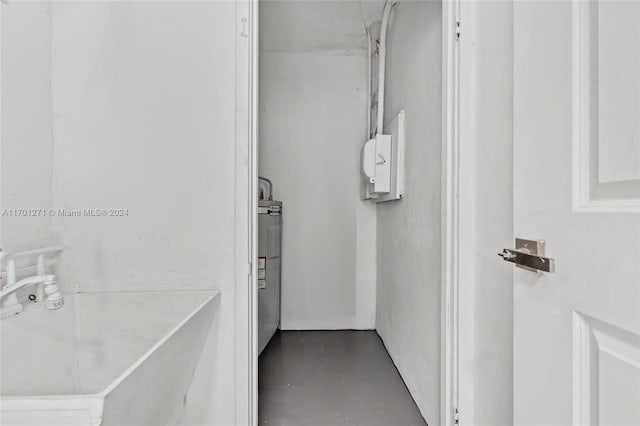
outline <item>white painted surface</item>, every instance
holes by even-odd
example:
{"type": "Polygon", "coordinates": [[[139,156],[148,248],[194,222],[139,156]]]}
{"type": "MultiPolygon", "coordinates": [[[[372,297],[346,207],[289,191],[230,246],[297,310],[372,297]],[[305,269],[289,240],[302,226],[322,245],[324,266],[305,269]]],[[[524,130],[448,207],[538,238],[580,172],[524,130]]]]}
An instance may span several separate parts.
{"type": "Polygon", "coordinates": [[[573,137],[574,150],[572,167],[573,171],[573,208],[580,211],[603,212],[640,212],[640,129],[637,118],[640,111],[640,86],[636,77],[640,71],[640,55],[638,51],[638,29],[634,26],[626,28],[624,23],[631,22],[640,14],[640,6],[634,2],[597,2],[576,12],[574,42],[583,44],[574,48],[572,52],[574,74],[572,79],[574,103],[580,106],[573,109],[572,118],[574,122],[573,137]],[[612,17],[616,17],[618,24],[611,24],[612,17]]]}
{"type": "MultiPolygon", "coordinates": [[[[640,50],[640,38],[619,38],[614,46],[601,40],[610,40],[610,31],[619,32],[618,26],[594,26],[600,17],[607,17],[623,23],[628,14],[640,12],[638,2],[570,2],[514,2],[514,234],[519,237],[545,239],[547,255],[556,259],[556,273],[536,274],[520,269],[514,269],[514,423],[520,425],[638,424],[640,418],[640,333],[640,271],[637,260],[640,256],[640,220],[637,212],[631,212],[620,200],[640,202],[640,193],[617,192],[618,185],[629,181],[601,182],[597,172],[603,145],[623,146],[630,142],[616,138],[631,136],[621,130],[637,124],[637,118],[628,117],[606,98],[597,97],[598,89],[636,87],[639,69],[636,55],[627,54],[640,50]],[[602,208],[599,213],[571,203],[582,186],[574,184],[583,179],[595,183],[589,196],[602,208]],[[594,58],[615,58],[615,62],[635,69],[634,73],[597,73],[594,58]],[[596,133],[599,124],[610,126],[607,121],[617,110],[616,119],[624,123],[615,134],[596,133]],[[539,31],[542,19],[545,23],[545,31],[539,31]],[[594,148],[584,152],[585,145],[594,148]]],[[[607,179],[625,179],[623,175],[608,174],[607,179]]],[[[639,170],[624,175],[636,177],[639,170]]],[[[623,170],[632,164],[620,163],[623,170]]]]}
{"type": "MultiPolygon", "coordinates": [[[[371,201],[378,203],[383,202],[401,200],[404,193],[404,178],[405,156],[405,116],[404,111],[400,111],[388,125],[387,132],[390,137],[391,147],[389,154],[384,158],[388,158],[385,162],[388,168],[389,174],[389,193],[378,194],[378,197],[371,201]]],[[[376,185],[379,183],[376,177],[376,185]]],[[[381,136],[377,134],[377,139],[381,136]]]]}
{"type": "Polygon", "coordinates": [[[597,139],[611,142],[598,144],[598,171],[599,181],[605,183],[625,181],[640,181],[640,80],[638,76],[640,72],[640,24],[640,6],[637,2],[612,1],[598,3],[598,11],[596,19],[598,28],[597,54],[598,80],[597,94],[599,105],[599,121],[597,139]]]}
{"type": "Polygon", "coordinates": [[[376,327],[428,424],[440,424],[440,235],[441,99],[441,4],[437,2],[421,2],[401,1],[392,13],[388,37],[385,120],[387,124],[401,109],[406,111],[406,134],[405,197],[401,202],[383,203],[377,206],[377,304],[376,327]]]}
{"type": "Polygon", "coordinates": [[[359,180],[360,148],[366,137],[366,91],[367,61],[365,53],[347,54],[284,52],[263,52],[261,56],[259,174],[273,180],[275,199],[283,201],[282,316],[282,329],[369,329],[374,327],[375,304],[375,207],[359,200],[359,180]]]}
{"type": "Polygon", "coordinates": [[[168,3],[72,3],[54,3],[53,9],[55,50],[53,70],[55,168],[54,173],[54,198],[58,208],[88,208],[93,206],[128,209],[128,216],[99,218],[87,217],[57,218],[56,228],[63,234],[66,251],[59,275],[76,289],[87,291],[175,289],[176,283],[201,289],[229,285],[233,279],[233,228],[227,225],[234,222],[233,206],[228,203],[234,196],[234,188],[228,184],[234,173],[234,87],[234,67],[219,64],[233,63],[234,5],[226,2],[168,3]]]}
{"type": "Polygon", "coordinates": [[[248,277],[248,254],[243,250],[249,237],[242,238],[241,212],[248,211],[248,206],[236,211],[246,186],[236,188],[231,182],[243,182],[235,167],[246,164],[247,148],[241,143],[247,129],[236,131],[236,117],[247,105],[236,102],[236,84],[248,84],[240,78],[246,70],[236,70],[236,55],[249,51],[235,42],[238,3],[230,1],[203,2],[56,2],[53,6],[53,28],[54,200],[56,208],[128,208],[128,217],[57,217],[54,223],[66,249],[57,272],[69,291],[168,291],[190,289],[219,289],[221,293],[219,316],[211,330],[205,350],[208,356],[198,370],[207,373],[190,393],[185,416],[194,424],[234,424],[238,411],[246,411],[247,402],[236,396],[248,394],[248,377],[236,375],[249,364],[241,361],[247,349],[236,355],[236,338],[246,332],[236,314],[236,293],[245,306],[248,295],[235,286],[236,277],[248,277]]]}
{"type": "Polygon", "coordinates": [[[261,35],[260,40],[261,51],[336,52],[367,50],[367,41],[364,24],[380,18],[384,0],[340,0],[327,2],[323,0],[263,0],[260,6],[261,35]]]}
{"type": "Polygon", "coordinates": [[[205,2],[58,2],[51,6],[30,2],[2,2],[2,115],[2,207],[50,207],[71,209],[94,208],[128,208],[128,216],[118,218],[58,218],[37,223],[31,217],[24,229],[2,219],[2,247],[14,251],[44,245],[50,222],[70,248],[59,270],[66,292],[85,291],[221,289],[224,294],[218,318],[211,328],[206,348],[208,356],[198,367],[202,375],[189,394],[185,416],[192,424],[230,424],[245,421],[255,390],[250,386],[252,361],[249,346],[251,278],[250,208],[252,175],[244,168],[250,155],[250,37],[240,37],[242,19],[246,19],[245,34],[253,32],[249,1],[205,2]],[[52,132],[55,149],[55,173],[52,168],[52,132]],[[19,175],[24,180],[18,188],[13,184],[19,175]]]}
{"type": "Polygon", "coordinates": [[[0,322],[2,345],[1,419],[3,425],[40,424],[38,419],[68,416],[79,425],[120,425],[124,424],[155,425],[176,421],[184,409],[183,402],[219,300],[219,292],[166,292],[162,293],[103,293],[81,294],[68,297],[65,308],[53,312],[36,308],[0,322]]]}
{"type": "Polygon", "coordinates": [[[453,426],[460,421],[455,409],[458,401],[459,382],[458,377],[458,299],[460,258],[459,251],[459,164],[458,157],[460,142],[459,128],[460,124],[459,91],[460,59],[457,32],[459,13],[459,4],[456,0],[442,3],[442,129],[441,142],[442,146],[441,195],[441,318],[440,325],[441,329],[440,424],[444,426],[453,426]]]}
{"type": "MultiPolygon", "coordinates": [[[[0,147],[1,174],[0,179],[2,183],[0,205],[1,209],[46,209],[52,206],[51,174],[52,170],[52,147],[51,128],[52,124],[50,83],[51,73],[51,23],[49,2],[14,2],[1,5],[1,67],[0,71],[2,92],[0,147]]],[[[1,216],[0,221],[2,232],[2,249],[11,252],[39,247],[52,242],[51,218],[43,214],[38,216],[1,216]]]]}
{"type": "MultiPolygon", "coordinates": [[[[257,167],[258,113],[258,45],[259,5],[257,1],[239,0],[234,2],[240,33],[236,38],[235,73],[235,98],[236,116],[234,145],[235,149],[235,260],[235,321],[234,325],[235,345],[235,416],[233,421],[238,424],[258,424],[258,403],[257,306],[258,300],[256,259],[257,255],[257,188],[258,174],[257,167]]],[[[202,382],[209,385],[199,389],[194,382],[191,391],[201,399],[197,405],[195,399],[190,400],[192,420],[185,418],[185,424],[211,422],[217,411],[212,411],[210,397],[224,400],[224,389],[217,386],[218,377],[225,373],[199,369],[196,374],[204,373],[202,382]],[[201,410],[211,413],[208,417],[199,415],[193,406],[199,406],[201,410]]],[[[226,368],[226,358],[216,364],[216,368],[226,368]]],[[[215,363],[199,363],[205,367],[215,363]]]]}
{"type": "MultiPolygon", "coordinates": [[[[460,110],[461,124],[459,164],[461,172],[459,187],[459,298],[458,302],[459,322],[459,381],[458,402],[461,424],[478,425],[507,425],[513,423],[513,369],[512,365],[513,337],[513,292],[512,265],[498,262],[497,253],[503,248],[513,246],[513,126],[512,53],[513,35],[512,4],[508,2],[461,2],[462,34],[460,40],[460,110]]],[[[529,167],[527,171],[533,173],[534,169],[529,167]]]]}

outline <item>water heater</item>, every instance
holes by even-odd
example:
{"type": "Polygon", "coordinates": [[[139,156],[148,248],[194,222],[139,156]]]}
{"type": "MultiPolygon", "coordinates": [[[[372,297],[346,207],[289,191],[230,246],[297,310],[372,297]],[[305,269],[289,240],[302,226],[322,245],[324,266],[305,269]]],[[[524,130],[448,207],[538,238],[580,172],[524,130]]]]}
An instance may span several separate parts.
{"type": "Polygon", "coordinates": [[[282,202],[268,199],[258,201],[258,257],[257,261],[258,287],[258,338],[259,354],[264,349],[278,328],[280,323],[281,289],[281,250],[282,228],[282,202]]]}

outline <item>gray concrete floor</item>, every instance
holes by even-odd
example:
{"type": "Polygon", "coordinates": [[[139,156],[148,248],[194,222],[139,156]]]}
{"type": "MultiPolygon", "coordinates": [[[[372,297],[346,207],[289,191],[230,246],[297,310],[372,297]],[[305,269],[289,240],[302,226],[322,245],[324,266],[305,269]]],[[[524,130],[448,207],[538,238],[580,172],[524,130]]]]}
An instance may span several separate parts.
{"type": "Polygon", "coordinates": [[[372,331],[284,331],[276,334],[259,358],[259,424],[279,426],[336,426],[340,425],[385,426],[401,426],[426,425],[406,387],[376,332],[372,331]]]}

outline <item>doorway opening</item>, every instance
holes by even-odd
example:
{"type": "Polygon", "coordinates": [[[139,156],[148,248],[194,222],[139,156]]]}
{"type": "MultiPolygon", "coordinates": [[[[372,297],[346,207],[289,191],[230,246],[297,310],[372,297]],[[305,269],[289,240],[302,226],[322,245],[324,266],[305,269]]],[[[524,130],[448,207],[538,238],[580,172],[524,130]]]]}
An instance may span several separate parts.
{"type": "Polygon", "coordinates": [[[441,415],[441,233],[443,86],[443,3],[403,1],[272,1],[259,3],[259,64],[258,173],[259,177],[257,274],[259,423],[275,424],[440,424],[441,415]],[[389,163],[390,188],[373,185],[364,148],[370,140],[376,141],[372,165],[379,183],[383,182],[379,168],[389,163]],[[389,155],[380,152],[385,135],[389,135],[389,155]],[[397,142],[402,137],[405,145],[399,150],[397,142]]]}

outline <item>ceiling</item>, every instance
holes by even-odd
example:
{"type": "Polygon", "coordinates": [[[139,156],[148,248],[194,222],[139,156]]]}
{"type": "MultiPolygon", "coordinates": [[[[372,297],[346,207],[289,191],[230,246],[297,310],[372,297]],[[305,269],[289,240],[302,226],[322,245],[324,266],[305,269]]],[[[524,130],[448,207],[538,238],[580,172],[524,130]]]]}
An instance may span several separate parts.
{"type": "Polygon", "coordinates": [[[262,0],[260,4],[260,48],[264,51],[329,51],[344,52],[367,49],[367,40],[364,26],[380,19],[385,0],[262,0]]]}

